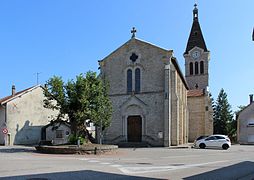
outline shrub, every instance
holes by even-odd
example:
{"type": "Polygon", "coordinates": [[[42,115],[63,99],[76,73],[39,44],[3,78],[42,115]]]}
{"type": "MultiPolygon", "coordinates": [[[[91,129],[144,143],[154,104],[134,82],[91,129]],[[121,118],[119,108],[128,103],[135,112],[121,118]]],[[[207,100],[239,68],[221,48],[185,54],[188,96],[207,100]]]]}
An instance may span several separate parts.
{"type": "Polygon", "coordinates": [[[87,139],[80,136],[77,136],[76,134],[76,136],[72,134],[71,134],[68,139],[69,143],[72,144],[77,144],[78,140],[80,140],[80,145],[81,145],[88,142],[88,140],[87,139]]]}

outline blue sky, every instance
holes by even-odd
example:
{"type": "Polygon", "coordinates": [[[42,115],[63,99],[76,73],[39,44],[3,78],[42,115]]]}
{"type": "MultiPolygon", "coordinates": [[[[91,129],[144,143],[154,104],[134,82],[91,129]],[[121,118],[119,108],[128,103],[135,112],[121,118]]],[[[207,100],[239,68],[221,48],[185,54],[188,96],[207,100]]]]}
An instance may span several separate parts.
{"type": "MultiPolygon", "coordinates": [[[[109,0],[105,1],[99,0],[88,1],[82,0],[1,0],[0,5],[0,65],[1,69],[0,84],[0,98],[10,95],[12,83],[16,85],[17,91],[36,85],[36,73],[39,73],[39,83],[43,84],[54,75],[62,76],[65,80],[72,79],[77,75],[91,70],[98,72],[98,60],[102,59],[131,38],[130,30],[134,25],[137,30],[137,37],[161,47],[174,50],[174,54],[184,73],[184,60],[183,56],[192,23],[192,11],[195,0],[120,0],[109,0]]],[[[206,44],[211,53],[210,68],[210,90],[215,100],[220,90],[224,88],[228,95],[229,102],[235,111],[237,106],[249,104],[248,94],[254,93],[254,43],[251,38],[254,25],[253,0],[222,0],[198,0],[199,18],[206,44]]]]}

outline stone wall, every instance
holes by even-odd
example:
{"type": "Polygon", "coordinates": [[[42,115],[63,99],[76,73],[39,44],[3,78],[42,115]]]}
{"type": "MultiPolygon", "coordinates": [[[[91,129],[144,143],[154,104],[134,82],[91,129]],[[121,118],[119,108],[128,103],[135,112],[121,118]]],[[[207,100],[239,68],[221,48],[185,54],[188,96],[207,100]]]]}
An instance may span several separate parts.
{"type": "Polygon", "coordinates": [[[209,135],[213,134],[213,128],[212,109],[209,97],[206,95],[202,95],[204,96],[192,97],[188,97],[189,117],[189,142],[193,142],[196,138],[202,135],[209,135]]]}
{"type": "Polygon", "coordinates": [[[184,84],[181,79],[180,74],[176,71],[172,70],[171,74],[172,80],[171,86],[172,98],[171,107],[172,111],[171,126],[171,145],[177,145],[187,143],[188,137],[188,117],[187,96],[187,90],[184,84]]]}

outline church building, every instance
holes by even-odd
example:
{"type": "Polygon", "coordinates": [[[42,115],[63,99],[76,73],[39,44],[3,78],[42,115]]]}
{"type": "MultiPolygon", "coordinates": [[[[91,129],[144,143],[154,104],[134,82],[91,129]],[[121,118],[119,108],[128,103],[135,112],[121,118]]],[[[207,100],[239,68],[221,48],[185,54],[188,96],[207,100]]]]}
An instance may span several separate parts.
{"type": "Polygon", "coordinates": [[[184,55],[186,63],[186,72],[185,77],[181,71],[176,58],[174,57],[173,50],[164,49],[142,40],[136,38],[136,31],[133,27],[131,39],[125,43],[102,60],[99,63],[102,77],[109,83],[109,95],[112,102],[113,112],[111,124],[103,133],[103,143],[113,144],[128,143],[146,143],[151,146],[166,146],[185,144],[190,140],[189,137],[195,137],[199,135],[212,134],[206,127],[210,122],[209,118],[210,106],[209,97],[207,92],[208,80],[208,72],[209,52],[206,47],[198,21],[197,10],[196,5],[193,11],[194,18],[191,32],[184,55]],[[194,127],[196,125],[203,127],[194,127]]]}

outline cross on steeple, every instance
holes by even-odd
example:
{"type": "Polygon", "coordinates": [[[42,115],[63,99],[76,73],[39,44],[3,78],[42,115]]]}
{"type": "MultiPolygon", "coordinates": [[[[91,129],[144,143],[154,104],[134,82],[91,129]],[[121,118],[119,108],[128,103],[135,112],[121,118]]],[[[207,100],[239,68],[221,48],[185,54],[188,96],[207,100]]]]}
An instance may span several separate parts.
{"type": "Polygon", "coordinates": [[[193,20],[198,20],[198,10],[196,2],[194,5],[193,14],[193,20]]]}
{"type": "Polygon", "coordinates": [[[134,26],[131,31],[132,35],[132,38],[135,38],[135,34],[137,31],[134,26]]]}

